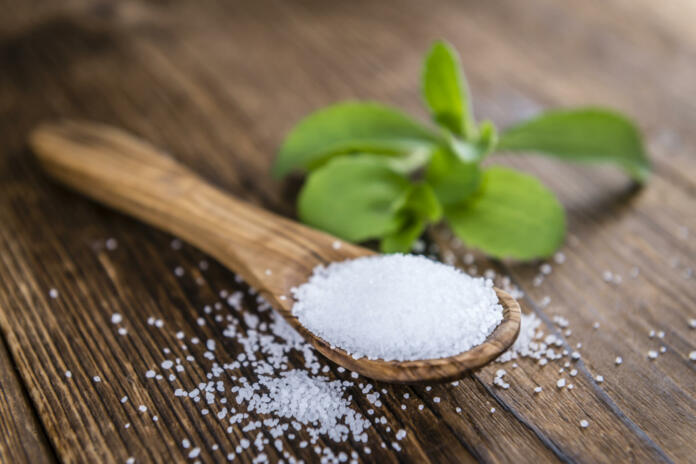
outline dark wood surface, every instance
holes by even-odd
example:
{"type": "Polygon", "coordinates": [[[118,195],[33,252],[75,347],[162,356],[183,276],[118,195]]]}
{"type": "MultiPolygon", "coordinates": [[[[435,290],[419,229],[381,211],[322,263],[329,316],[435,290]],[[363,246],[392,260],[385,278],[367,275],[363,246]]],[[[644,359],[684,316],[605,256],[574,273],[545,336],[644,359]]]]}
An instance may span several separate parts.
{"type": "MultiPolygon", "coordinates": [[[[566,165],[551,160],[518,156],[497,159],[536,174],[557,193],[569,212],[569,236],[563,251],[568,258],[537,286],[532,285],[540,264],[496,263],[477,258],[477,267],[507,274],[527,293],[521,302],[524,312],[535,312],[544,320],[546,332],[564,333],[551,320],[557,314],[569,320],[573,335],[563,336],[567,347],[584,344],[573,391],[555,389],[558,368],[520,359],[518,369],[505,365],[511,389],[499,389],[491,382],[499,365],[492,365],[452,386],[387,388],[383,414],[409,431],[401,452],[374,447],[371,456],[356,447],[361,461],[460,462],[694,462],[696,447],[696,366],[687,355],[696,348],[696,331],[686,321],[696,316],[696,282],[688,270],[696,268],[696,99],[696,4],[687,0],[585,1],[405,2],[89,2],[74,0],[63,2],[0,2],[0,327],[4,341],[0,358],[0,461],[123,462],[132,455],[142,462],[188,460],[180,440],[189,437],[204,445],[202,460],[224,462],[224,454],[210,451],[210,446],[235,447],[242,433],[230,434],[142,376],[159,359],[164,337],[145,322],[150,315],[203,338],[220,335],[195,321],[220,289],[233,287],[234,275],[212,260],[203,287],[192,282],[203,254],[189,246],[173,251],[170,236],[99,206],[50,182],[39,170],[26,145],[27,134],[37,123],[63,116],[92,119],[123,127],[161,146],[204,177],[240,197],[291,218],[297,182],[275,183],[267,172],[284,132],[311,109],[345,98],[380,99],[425,117],[417,92],[421,58],[432,38],[445,37],[461,52],[478,114],[504,126],[547,107],[594,103],[612,106],[632,115],[645,132],[656,172],[647,188],[637,191],[614,169],[566,165]],[[132,327],[127,337],[118,336],[108,318],[116,311],[122,314],[132,327]],[[422,398],[425,409],[399,409],[403,392],[422,398]],[[161,418],[156,423],[138,414],[134,404],[145,404],[161,418]],[[602,275],[606,270],[622,275],[621,284],[604,282],[602,275]],[[664,345],[667,352],[649,361],[647,351],[664,345]],[[177,278],[172,271],[178,265],[187,270],[187,278],[177,278]],[[118,249],[109,250],[103,245],[108,238],[117,239],[118,249]],[[649,338],[649,330],[665,331],[664,339],[649,338]],[[591,424],[583,431],[577,424],[585,417],[591,424]],[[119,403],[123,394],[130,396],[129,407],[119,403]],[[541,395],[531,393],[536,384],[545,387],[541,395]],[[58,289],[58,298],[49,298],[50,288],[58,289]]],[[[284,449],[309,462],[316,455],[288,440],[284,449]]],[[[384,427],[369,430],[370,441],[379,442],[384,427]]],[[[254,458],[250,449],[237,460],[254,458]]],[[[434,237],[447,249],[443,233],[434,237]]]]}

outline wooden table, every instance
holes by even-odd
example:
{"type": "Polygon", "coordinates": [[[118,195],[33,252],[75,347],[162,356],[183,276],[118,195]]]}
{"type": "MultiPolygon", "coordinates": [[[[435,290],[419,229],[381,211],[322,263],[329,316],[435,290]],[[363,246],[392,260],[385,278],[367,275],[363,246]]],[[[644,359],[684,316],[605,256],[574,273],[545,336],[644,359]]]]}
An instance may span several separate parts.
{"type": "MultiPolygon", "coordinates": [[[[612,168],[583,167],[523,156],[497,159],[536,174],[557,193],[569,211],[569,236],[563,251],[567,259],[537,286],[532,285],[540,265],[477,261],[478,270],[495,269],[524,289],[523,310],[543,318],[545,332],[560,334],[569,349],[583,343],[573,390],[555,388],[559,368],[524,359],[507,369],[508,391],[492,385],[497,365],[490,366],[452,386],[412,387],[376,385],[387,390],[383,410],[392,424],[409,430],[399,452],[374,446],[371,456],[356,446],[360,460],[367,462],[696,462],[696,364],[687,359],[696,346],[696,331],[686,321],[696,316],[696,281],[690,272],[696,265],[696,27],[696,3],[689,0],[430,2],[266,2],[156,2],[6,1],[0,4],[0,438],[1,462],[123,462],[132,455],[139,462],[189,461],[181,439],[191,437],[201,445],[203,462],[225,462],[223,449],[235,448],[242,433],[228,434],[190,404],[172,400],[166,386],[145,378],[144,372],[161,358],[162,334],[146,323],[149,317],[162,318],[167,326],[215,338],[221,331],[195,323],[220,289],[228,287],[234,276],[213,261],[205,274],[195,269],[204,255],[188,246],[176,251],[170,245],[171,237],[97,205],[55,185],[42,175],[26,146],[26,133],[39,122],[65,116],[93,119],[121,126],[153,141],[215,183],[248,200],[291,217],[297,182],[274,182],[267,172],[284,133],[311,109],[345,98],[380,99],[425,117],[417,90],[422,56],[432,38],[447,37],[461,52],[478,114],[504,126],[547,107],[594,103],[615,107],[635,117],[644,131],[656,172],[646,189],[636,191],[622,174],[612,168]],[[399,409],[404,391],[423,399],[426,408],[399,409]],[[119,336],[109,318],[117,311],[131,327],[127,336],[119,336]],[[159,422],[134,410],[138,403],[146,403],[159,422]],[[555,315],[569,320],[571,336],[552,321],[555,315]],[[623,276],[620,284],[604,282],[604,270],[623,276]],[[647,351],[667,348],[656,360],[648,360],[647,351]],[[119,243],[114,251],[104,247],[110,237],[119,243]],[[179,265],[187,272],[181,279],[172,272],[179,265]],[[664,338],[649,337],[649,330],[664,331],[664,338]],[[584,418],[591,423],[584,431],[578,424],[584,418]],[[128,406],[118,399],[129,393],[128,406]]],[[[316,454],[287,440],[285,451],[311,462],[316,454]]],[[[375,425],[368,434],[378,443],[385,426],[375,425]]],[[[236,459],[249,462],[254,456],[251,448],[236,459]]],[[[271,462],[281,458],[269,448],[271,462]]]]}

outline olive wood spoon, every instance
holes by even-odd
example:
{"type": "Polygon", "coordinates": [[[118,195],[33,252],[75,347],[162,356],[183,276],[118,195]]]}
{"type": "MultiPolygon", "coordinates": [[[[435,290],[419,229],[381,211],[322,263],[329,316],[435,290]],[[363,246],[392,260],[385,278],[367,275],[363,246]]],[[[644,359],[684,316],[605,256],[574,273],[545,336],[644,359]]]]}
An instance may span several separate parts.
{"type": "Polygon", "coordinates": [[[85,122],[64,121],[40,126],[30,134],[30,144],[44,169],[55,179],[85,195],[183,239],[220,261],[258,290],[294,328],[322,354],[339,365],[368,377],[386,382],[411,383],[452,380],[495,359],[512,344],[518,335],[520,324],[520,308],[516,301],[504,291],[495,289],[504,309],[503,320],[485,342],[467,351],[452,357],[401,362],[354,358],[346,352],[329,344],[306,329],[291,312],[293,301],[289,290],[307,281],[316,266],[373,254],[371,250],[340,241],[334,237],[239,200],[210,184],[166,154],[147,143],[121,130],[109,126],[85,122]]]}

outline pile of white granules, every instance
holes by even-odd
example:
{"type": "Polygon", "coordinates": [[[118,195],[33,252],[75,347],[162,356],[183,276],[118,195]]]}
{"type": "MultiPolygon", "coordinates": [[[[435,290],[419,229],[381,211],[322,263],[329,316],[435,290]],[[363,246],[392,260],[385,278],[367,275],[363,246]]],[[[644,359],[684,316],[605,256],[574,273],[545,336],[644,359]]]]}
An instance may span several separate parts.
{"type": "Polygon", "coordinates": [[[343,349],[356,358],[363,358],[402,361],[441,358],[457,355],[483,342],[501,322],[503,311],[490,279],[472,277],[452,267],[421,256],[395,254],[373,256],[335,263],[315,269],[310,281],[292,290],[295,301],[292,312],[306,328],[332,345],[343,349]]]}

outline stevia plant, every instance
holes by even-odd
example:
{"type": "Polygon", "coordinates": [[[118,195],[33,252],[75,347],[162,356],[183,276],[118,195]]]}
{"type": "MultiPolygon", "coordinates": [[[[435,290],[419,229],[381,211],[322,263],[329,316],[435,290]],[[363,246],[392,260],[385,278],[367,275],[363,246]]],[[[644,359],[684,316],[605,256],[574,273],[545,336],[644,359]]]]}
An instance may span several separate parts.
{"type": "Polygon", "coordinates": [[[429,225],[444,219],[459,239],[493,257],[526,260],[549,256],[560,246],[565,234],[565,216],[563,208],[553,193],[534,177],[503,166],[481,166],[482,160],[492,152],[533,152],[569,161],[614,163],[640,184],[646,181],[651,169],[638,130],[627,117],[608,109],[592,107],[548,111],[499,133],[490,121],[475,122],[467,84],[456,51],[446,42],[436,41],[423,61],[422,94],[436,127],[425,126],[394,108],[377,103],[356,101],[339,103],[319,110],[303,119],[286,137],[273,167],[273,174],[278,178],[298,169],[309,173],[298,199],[298,214],[303,222],[352,242],[379,239],[382,252],[406,252],[429,225]]]}

